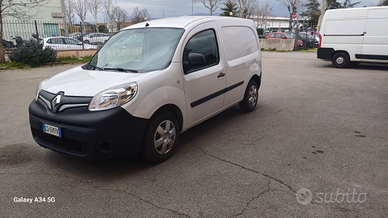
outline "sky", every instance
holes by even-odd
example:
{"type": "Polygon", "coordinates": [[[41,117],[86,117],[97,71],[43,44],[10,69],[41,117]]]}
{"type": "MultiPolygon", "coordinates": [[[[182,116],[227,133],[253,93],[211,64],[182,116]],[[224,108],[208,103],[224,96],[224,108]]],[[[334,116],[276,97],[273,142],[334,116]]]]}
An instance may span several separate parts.
{"type": "MultiPolygon", "coordinates": [[[[182,16],[196,14],[206,15],[210,15],[210,11],[206,8],[200,3],[195,3],[191,0],[114,0],[114,3],[117,3],[123,9],[127,10],[128,14],[132,16],[133,9],[137,6],[139,10],[146,9],[154,20],[156,18],[171,17],[182,16]]],[[[273,16],[279,16],[288,17],[288,13],[286,9],[276,0],[258,0],[259,5],[264,5],[267,3],[273,7],[273,16]]],[[[352,2],[362,1],[357,7],[372,6],[376,6],[381,0],[353,0],[352,2]]],[[[101,14],[98,17],[98,22],[107,22],[101,12],[101,14]]],[[[217,9],[215,13],[221,13],[220,9],[217,9]]],[[[87,20],[92,20],[90,15],[87,20]]]]}

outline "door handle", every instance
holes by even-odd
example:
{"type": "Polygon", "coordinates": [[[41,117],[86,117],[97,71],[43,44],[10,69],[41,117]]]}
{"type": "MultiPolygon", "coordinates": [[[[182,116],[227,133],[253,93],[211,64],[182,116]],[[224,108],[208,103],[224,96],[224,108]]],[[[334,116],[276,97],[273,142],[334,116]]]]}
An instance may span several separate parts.
{"type": "Polygon", "coordinates": [[[221,72],[220,72],[217,77],[220,78],[224,77],[226,74],[221,72]]]}

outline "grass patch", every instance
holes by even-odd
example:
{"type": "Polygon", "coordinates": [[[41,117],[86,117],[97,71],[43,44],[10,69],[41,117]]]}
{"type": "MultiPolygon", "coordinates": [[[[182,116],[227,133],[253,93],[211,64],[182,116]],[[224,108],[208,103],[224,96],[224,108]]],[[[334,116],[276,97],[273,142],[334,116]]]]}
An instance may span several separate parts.
{"type": "Polygon", "coordinates": [[[55,62],[58,63],[85,63],[91,60],[92,56],[87,56],[80,58],[78,58],[74,56],[70,57],[57,57],[55,62]]]}
{"type": "Polygon", "coordinates": [[[305,49],[295,50],[298,52],[317,52],[317,48],[312,48],[314,49],[310,49],[304,50],[305,49]]]}
{"type": "Polygon", "coordinates": [[[16,69],[31,68],[27,65],[22,63],[13,62],[10,61],[0,64],[0,68],[3,69],[16,69]]]}

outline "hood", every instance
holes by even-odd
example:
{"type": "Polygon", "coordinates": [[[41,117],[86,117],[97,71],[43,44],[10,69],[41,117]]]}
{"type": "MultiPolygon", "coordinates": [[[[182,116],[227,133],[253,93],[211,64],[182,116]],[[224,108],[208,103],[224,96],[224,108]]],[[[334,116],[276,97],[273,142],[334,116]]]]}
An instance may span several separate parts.
{"type": "Polygon", "coordinates": [[[143,78],[147,77],[151,73],[134,73],[111,71],[102,71],[84,70],[81,66],[65,71],[54,76],[44,82],[42,89],[55,94],[63,90],[66,96],[79,96],[92,97],[102,91],[115,86],[127,83],[139,81],[143,78]]]}

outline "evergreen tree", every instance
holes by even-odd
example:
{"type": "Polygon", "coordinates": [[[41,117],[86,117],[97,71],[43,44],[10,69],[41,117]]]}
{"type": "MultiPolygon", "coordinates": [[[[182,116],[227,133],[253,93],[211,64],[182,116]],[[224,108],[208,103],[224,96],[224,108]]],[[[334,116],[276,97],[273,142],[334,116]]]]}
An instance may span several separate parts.
{"type": "Polygon", "coordinates": [[[388,0],[381,0],[379,6],[388,6],[388,0]]]}
{"type": "Polygon", "coordinates": [[[228,0],[223,3],[224,5],[223,9],[222,7],[221,10],[222,11],[224,12],[219,15],[222,16],[231,16],[230,14],[232,11],[232,16],[236,16],[237,15],[237,11],[238,7],[237,8],[237,3],[236,3],[231,0],[228,0]]]}
{"type": "Polygon", "coordinates": [[[356,6],[362,2],[360,1],[352,3],[352,0],[346,0],[342,3],[337,0],[327,0],[327,5],[328,9],[332,9],[345,8],[352,8],[356,6]]]}
{"type": "Polygon", "coordinates": [[[320,2],[319,4],[318,0],[308,0],[304,6],[307,9],[301,15],[309,18],[309,23],[308,21],[309,26],[316,26],[320,15],[321,11],[319,8],[320,6],[320,2]]]}

